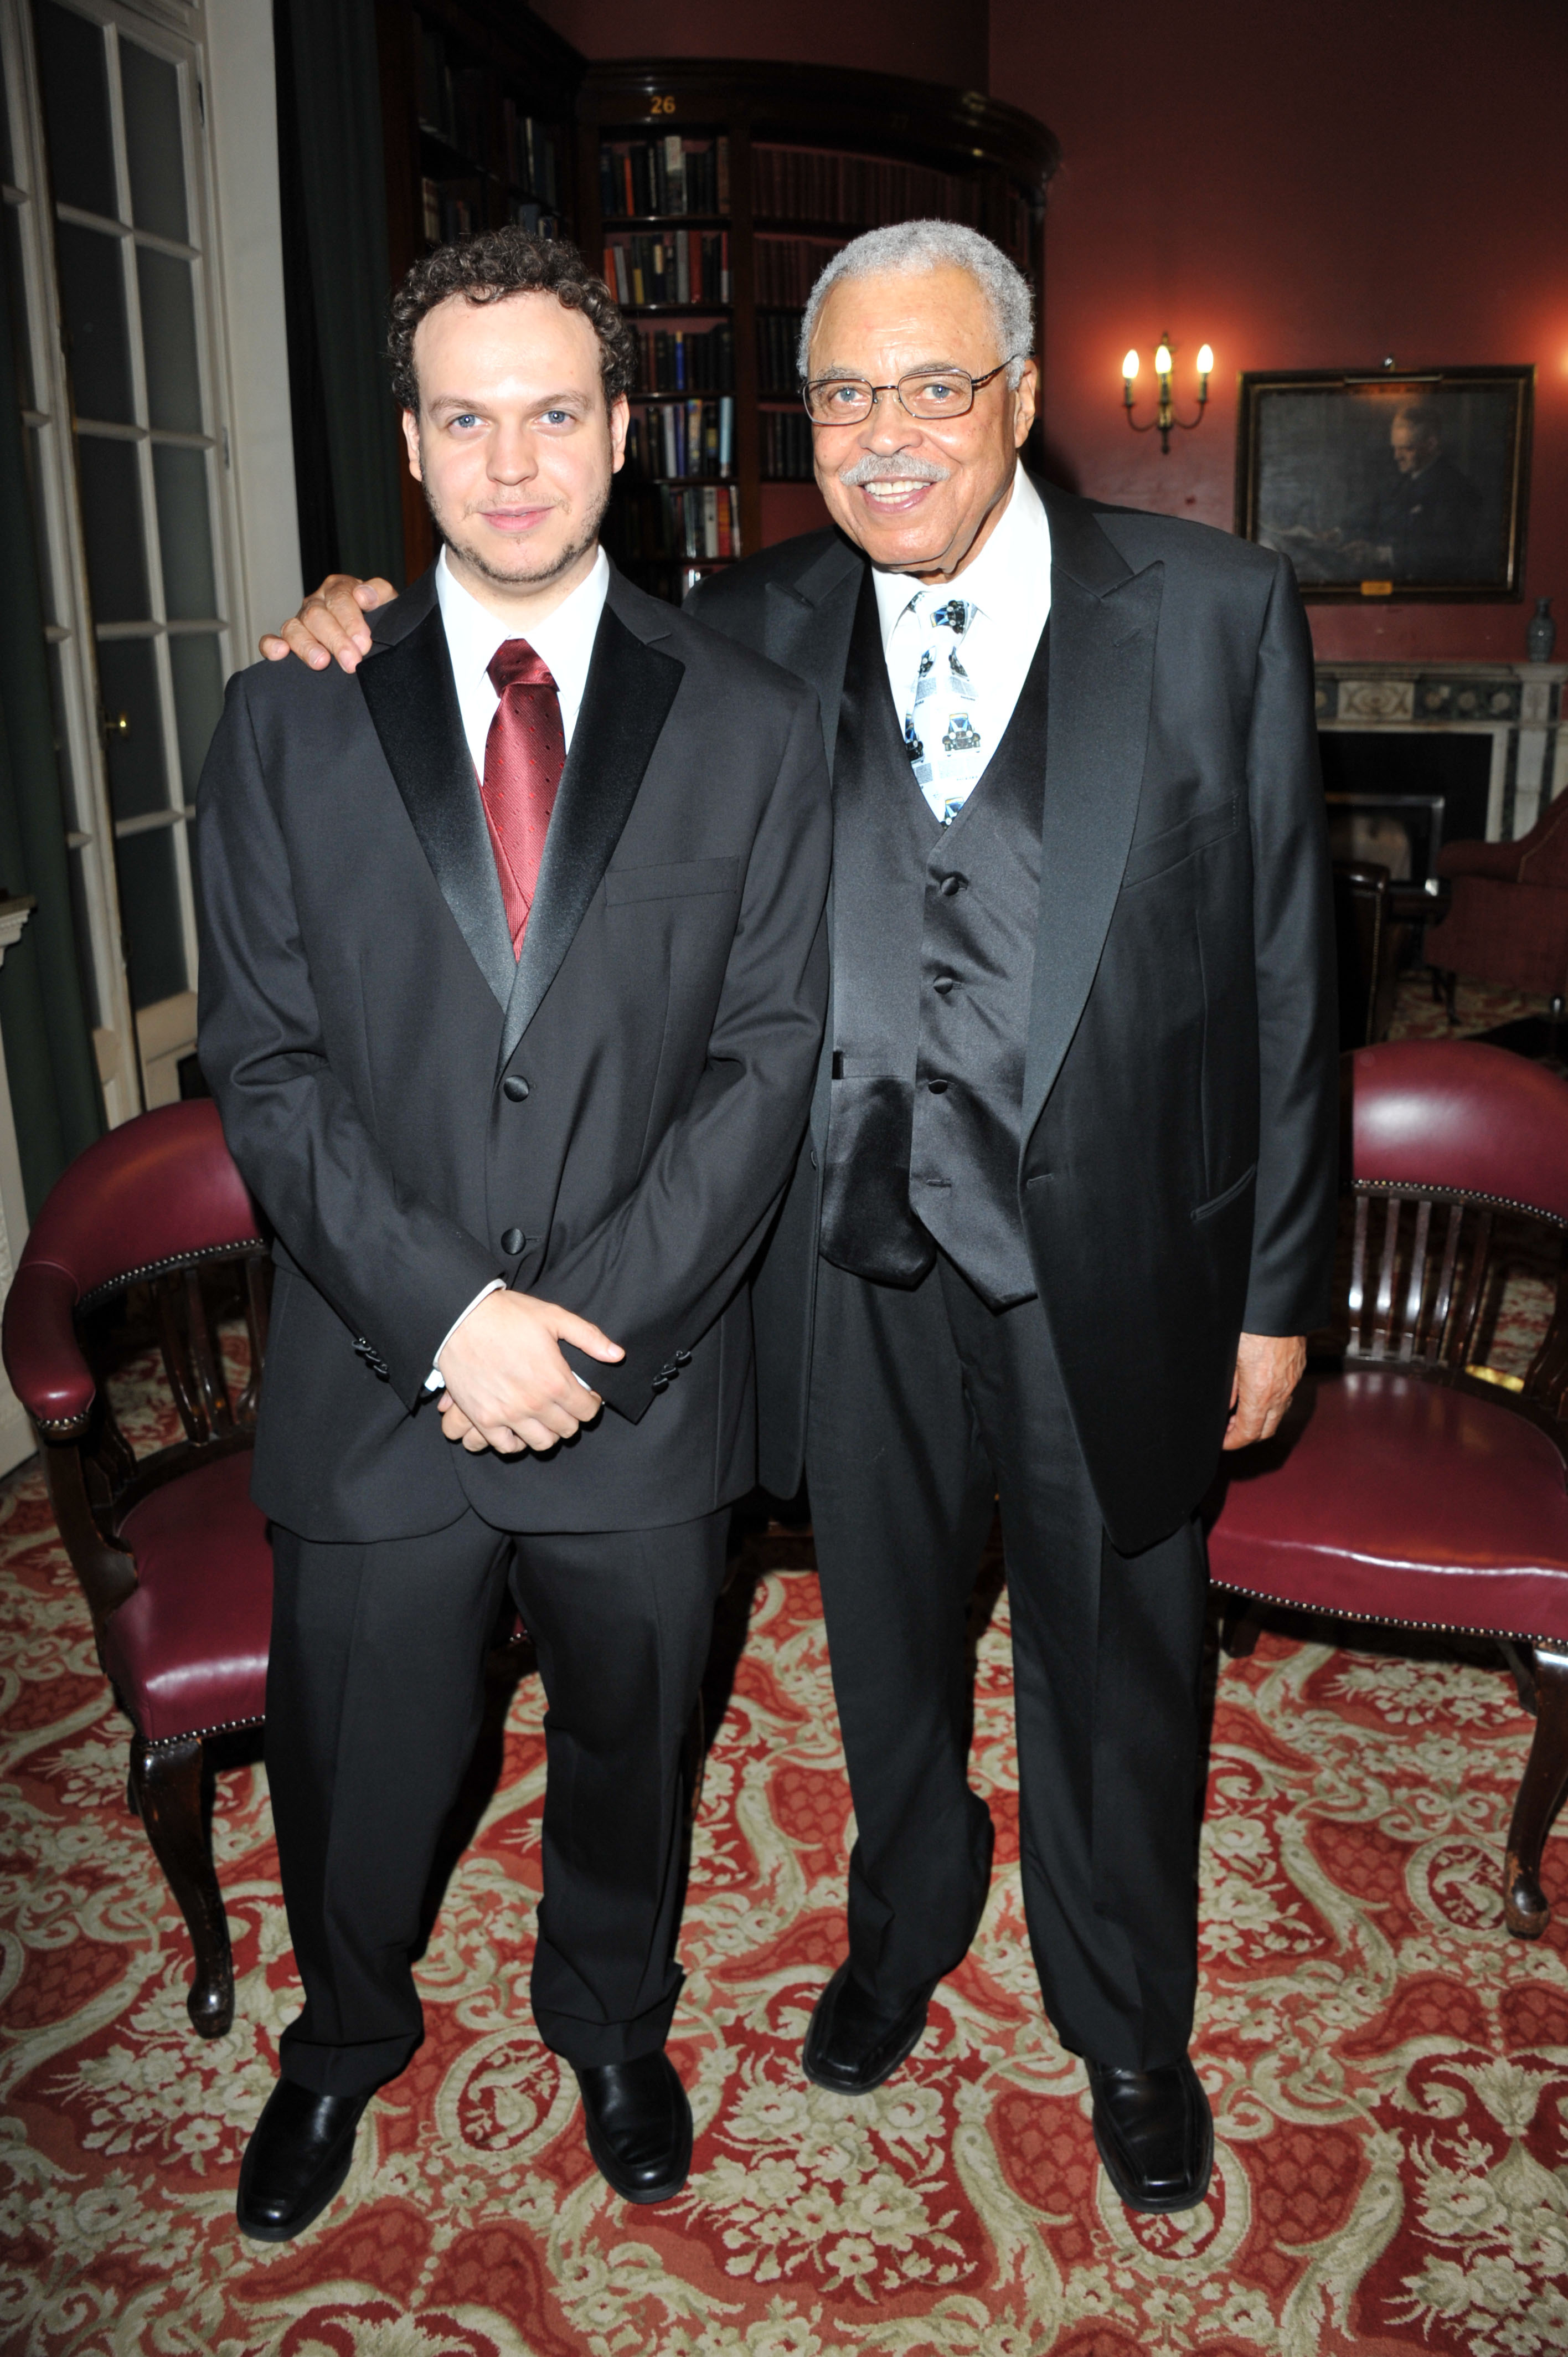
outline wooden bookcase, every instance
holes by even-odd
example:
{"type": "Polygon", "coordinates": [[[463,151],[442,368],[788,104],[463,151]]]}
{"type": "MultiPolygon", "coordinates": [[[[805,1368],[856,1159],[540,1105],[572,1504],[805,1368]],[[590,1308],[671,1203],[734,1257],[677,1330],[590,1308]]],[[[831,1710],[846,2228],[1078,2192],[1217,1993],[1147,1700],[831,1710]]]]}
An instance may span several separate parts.
{"type": "MultiPolygon", "coordinates": [[[[967,221],[1003,245],[1033,280],[1042,309],[1044,193],[1060,156],[1055,137],[1032,116],[977,94],[870,72],[742,61],[661,59],[587,63],[523,8],[472,0],[378,0],[388,176],[391,261],[395,278],[439,234],[521,217],[524,205],[610,273],[639,335],[643,370],[633,400],[633,457],[616,485],[606,540],[623,567],[656,593],[679,599],[693,576],[820,522],[823,511],[811,480],[809,428],[796,392],[794,350],[806,290],[822,264],[863,229],[931,214],[967,221]]],[[[413,484],[404,495],[410,577],[434,554],[428,519],[413,484]]]]}

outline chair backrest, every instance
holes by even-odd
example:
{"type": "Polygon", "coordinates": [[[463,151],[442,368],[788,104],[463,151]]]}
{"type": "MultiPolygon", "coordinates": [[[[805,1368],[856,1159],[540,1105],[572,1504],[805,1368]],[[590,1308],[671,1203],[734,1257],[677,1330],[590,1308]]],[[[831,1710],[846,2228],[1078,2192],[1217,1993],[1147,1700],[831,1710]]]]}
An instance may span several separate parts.
{"type": "Polygon", "coordinates": [[[1359,1048],[1377,1039],[1380,1028],[1380,1000],[1388,995],[1383,987],[1390,870],[1381,864],[1335,861],[1332,873],[1337,971],[1340,1049],[1359,1048]]]}
{"type": "Polygon", "coordinates": [[[1519,881],[1540,886],[1568,887],[1568,797],[1559,795],[1547,808],[1523,841],[1518,872],[1519,881]]]}
{"type": "Polygon", "coordinates": [[[1525,1396],[1558,1418],[1568,1393],[1568,1316],[1562,1276],[1563,1235],[1568,1234],[1568,1081],[1511,1051],[1472,1041],[1411,1041],[1363,1048],[1346,1059],[1350,1095],[1349,1158],[1356,1208],[1349,1287],[1349,1356],[1457,1371],[1473,1362],[1493,1271],[1494,1225],[1498,1213],[1516,1214],[1547,1232],[1557,1265],[1557,1290],[1549,1330],[1524,1379],[1525,1396]]]}
{"type": "Polygon", "coordinates": [[[209,1100],[156,1109],[126,1123],[89,1147],[61,1176],[32,1227],[5,1305],[3,1353],[13,1387],[46,1443],[75,1445],[93,1519],[102,1535],[110,1536],[135,1497],[201,1458],[249,1444],[265,1344],[269,1252],[257,1214],[223,1141],[217,1108],[209,1100]],[[166,1372],[185,1438],[137,1464],[83,1347],[83,1320],[134,1285],[146,1287],[166,1372]],[[248,1378],[236,1399],[227,1378],[212,1312],[215,1291],[245,1323],[250,1356],[248,1378]]]}

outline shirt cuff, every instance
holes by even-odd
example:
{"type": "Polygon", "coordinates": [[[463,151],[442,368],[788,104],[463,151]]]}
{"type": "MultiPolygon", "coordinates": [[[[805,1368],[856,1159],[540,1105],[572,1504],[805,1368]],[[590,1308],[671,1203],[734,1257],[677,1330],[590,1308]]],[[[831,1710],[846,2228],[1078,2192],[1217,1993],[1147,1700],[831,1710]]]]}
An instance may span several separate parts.
{"type": "Polygon", "coordinates": [[[428,1394],[440,1393],[446,1386],[439,1361],[453,1336],[479,1303],[495,1292],[505,1289],[504,1280],[496,1277],[485,1286],[453,1323],[444,1337],[435,1355],[435,1361],[424,1387],[428,1394]]]}

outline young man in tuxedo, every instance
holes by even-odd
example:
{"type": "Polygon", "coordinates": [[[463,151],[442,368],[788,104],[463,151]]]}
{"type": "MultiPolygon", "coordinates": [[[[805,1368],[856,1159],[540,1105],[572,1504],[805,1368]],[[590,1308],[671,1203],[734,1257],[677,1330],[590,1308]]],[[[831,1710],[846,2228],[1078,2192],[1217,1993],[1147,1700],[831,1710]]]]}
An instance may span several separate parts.
{"type": "Polygon", "coordinates": [[[681,1759],[724,1567],[728,1505],[755,1482],[754,1381],[746,1275],[799,1152],[822,1028],[830,817],[816,703],[801,683],[628,584],[596,542],[627,425],[630,333],[574,251],[509,230],[443,249],[413,268],[394,304],[391,352],[410,457],[446,544],[438,565],[377,620],[366,661],[327,683],[261,666],[234,679],[200,786],[201,1055],[235,1158],[275,1230],[276,1285],[253,1489],[273,1526],[276,1577],[266,1749],[285,1900],[305,1999],[241,2173],[240,2225],[263,2240],[297,2233],[343,2181],[364,2104],[419,2044],[422,2015],[409,1964],[435,1851],[478,1728],[482,1653],[509,1586],[536,1649],[548,1704],[542,1900],[531,1995],[542,2036],[576,2072],[596,2163],[627,2199],[652,2203],[678,2191],[691,2161],[691,2110],[663,2049],[682,1976],[674,1960],[683,1833],[681,1759]]]}
{"type": "MultiPolygon", "coordinates": [[[[819,483],[836,527],[768,550],[702,585],[691,610],[815,687],[834,780],[833,995],[808,1139],[755,1288],[764,1484],[788,1497],[805,1473],[858,1834],[849,1875],[849,1954],[818,2001],[802,2061],[814,2082],[853,2094],[879,2085],[918,2043],[934,1986],[963,1955],[984,1904],[993,1842],[987,1811],[968,1785],[965,1610],[996,1498],[1000,1501],[1013,1622],[1026,1910],[1047,2008],[1065,2044],[1086,2058],[1101,2155],[1130,2207],[1176,2212],[1202,2200],[1212,2165],[1210,2113],[1187,2052],[1197,1982],[1196,1869],[1204,1555],[1197,1510],[1221,1455],[1274,1431],[1326,1308],[1335,1198],[1336,1071],[1330,912],[1306,628],[1287,563],[1220,533],[1036,486],[1017,463],[1036,396],[1030,290],[1003,253],[972,230],[929,221],[868,232],[828,265],[807,307],[800,358],[819,483]]],[[[354,664],[386,586],[337,579],[263,651],[354,664]]]]}

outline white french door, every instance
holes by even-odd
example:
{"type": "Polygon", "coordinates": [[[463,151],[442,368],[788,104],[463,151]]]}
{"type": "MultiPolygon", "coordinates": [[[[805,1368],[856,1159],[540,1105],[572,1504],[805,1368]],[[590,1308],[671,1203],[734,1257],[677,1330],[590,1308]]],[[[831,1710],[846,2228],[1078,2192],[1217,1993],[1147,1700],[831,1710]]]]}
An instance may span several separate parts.
{"type": "Polygon", "coordinates": [[[0,0],[0,56],[5,76],[4,222],[16,322],[79,936],[83,942],[101,1072],[111,1121],[178,1095],[177,1063],[194,1049],[197,948],[188,830],[197,780],[232,662],[229,621],[233,540],[225,394],[213,272],[199,10],[165,0],[0,0]]]}

